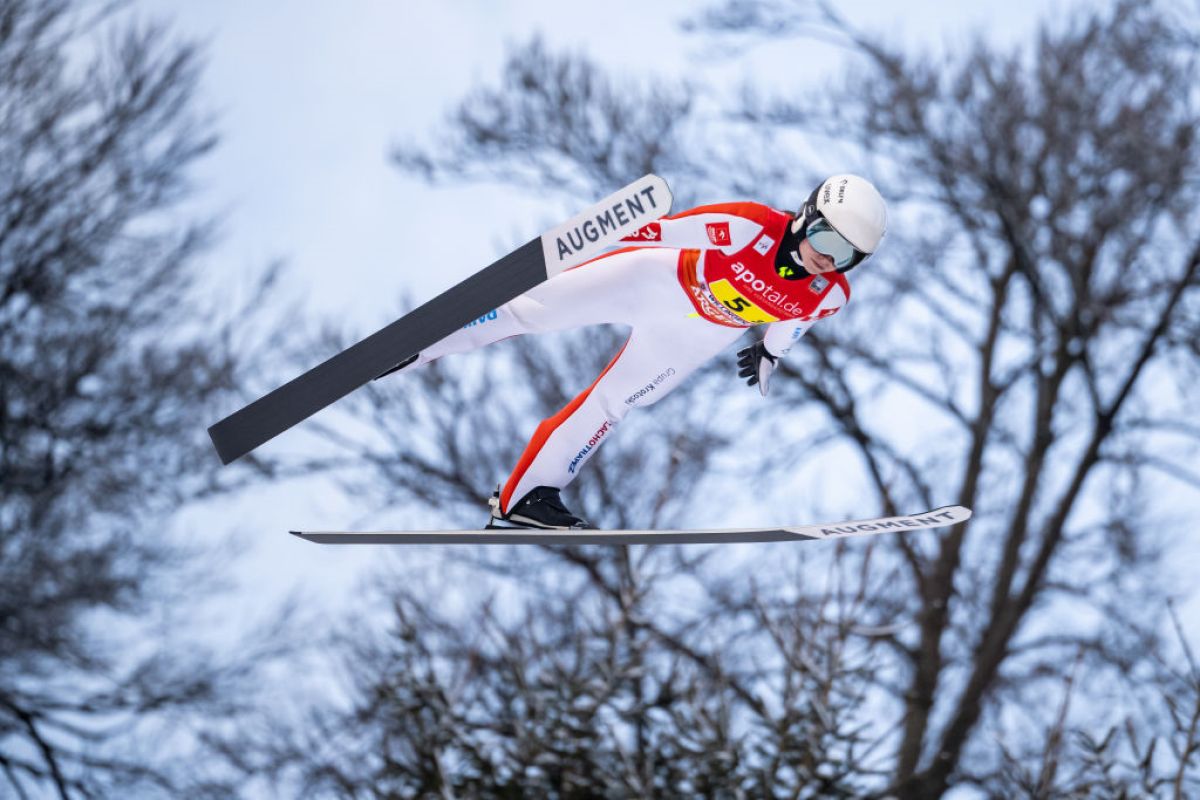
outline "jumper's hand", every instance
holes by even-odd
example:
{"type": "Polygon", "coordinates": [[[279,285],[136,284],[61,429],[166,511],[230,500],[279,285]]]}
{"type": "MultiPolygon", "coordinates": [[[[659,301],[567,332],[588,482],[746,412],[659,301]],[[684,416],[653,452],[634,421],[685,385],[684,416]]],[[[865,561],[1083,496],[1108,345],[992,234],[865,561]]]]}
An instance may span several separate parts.
{"type": "Polygon", "coordinates": [[[778,358],[771,354],[766,348],[763,342],[759,341],[753,345],[739,352],[738,357],[739,377],[746,378],[749,386],[758,385],[761,393],[764,397],[767,395],[770,377],[778,358]]]}

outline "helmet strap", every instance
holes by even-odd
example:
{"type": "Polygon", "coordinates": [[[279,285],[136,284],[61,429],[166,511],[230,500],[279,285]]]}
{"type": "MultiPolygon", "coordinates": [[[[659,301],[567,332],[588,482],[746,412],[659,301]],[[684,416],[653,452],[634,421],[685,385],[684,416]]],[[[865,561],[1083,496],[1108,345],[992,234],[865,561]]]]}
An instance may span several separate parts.
{"type": "Polygon", "coordinates": [[[808,273],[800,261],[799,251],[800,245],[805,236],[805,230],[803,226],[796,232],[792,223],[785,227],[782,238],[776,253],[775,264],[777,274],[786,279],[793,280],[808,277],[808,273]]]}
{"type": "Polygon", "coordinates": [[[817,203],[820,190],[820,185],[812,191],[808,198],[802,205],[789,229],[797,229],[796,231],[802,240],[805,234],[805,230],[810,222],[818,215],[817,207],[817,203]]]}

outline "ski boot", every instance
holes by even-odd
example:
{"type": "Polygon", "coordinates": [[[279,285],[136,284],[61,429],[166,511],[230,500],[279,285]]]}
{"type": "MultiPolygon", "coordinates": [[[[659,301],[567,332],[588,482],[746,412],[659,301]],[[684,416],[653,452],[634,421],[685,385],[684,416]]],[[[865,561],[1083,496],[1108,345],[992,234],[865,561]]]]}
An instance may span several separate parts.
{"type": "Polygon", "coordinates": [[[543,486],[535,488],[514,504],[507,515],[500,511],[499,487],[489,501],[491,516],[487,529],[526,528],[568,530],[581,530],[593,528],[590,524],[567,509],[561,500],[559,488],[543,486]]]}

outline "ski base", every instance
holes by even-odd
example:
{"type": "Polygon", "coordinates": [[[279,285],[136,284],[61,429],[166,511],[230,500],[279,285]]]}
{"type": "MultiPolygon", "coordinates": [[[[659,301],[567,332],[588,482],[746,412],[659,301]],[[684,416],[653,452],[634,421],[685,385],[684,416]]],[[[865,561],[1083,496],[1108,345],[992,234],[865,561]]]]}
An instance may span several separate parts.
{"type": "Polygon", "coordinates": [[[207,431],[223,464],[229,464],[370,381],[394,371],[399,365],[467,324],[565,270],[600,254],[606,247],[619,245],[622,238],[634,233],[644,225],[669,213],[672,199],[669,187],[661,178],[651,173],[624,187],[564,223],[520,247],[397,320],[212,425],[207,431]]]}
{"type": "Polygon", "coordinates": [[[594,544],[615,545],[646,544],[714,544],[813,541],[876,535],[881,533],[940,528],[966,522],[973,512],[963,506],[947,506],[918,514],[791,527],[695,530],[553,530],[518,528],[495,528],[480,530],[410,531],[292,531],[295,536],[321,544],[507,544],[570,545],[594,544]]]}

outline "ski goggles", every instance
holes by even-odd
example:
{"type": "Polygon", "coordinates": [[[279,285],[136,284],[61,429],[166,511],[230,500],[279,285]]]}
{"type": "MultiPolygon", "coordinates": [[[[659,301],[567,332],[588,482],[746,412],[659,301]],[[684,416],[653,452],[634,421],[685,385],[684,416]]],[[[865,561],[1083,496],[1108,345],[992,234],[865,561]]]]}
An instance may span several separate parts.
{"type": "Polygon", "coordinates": [[[857,249],[828,223],[823,217],[818,217],[806,227],[806,237],[812,246],[817,252],[832,258],[838,271],[843,272],[858,264],[870,255],[857,249]]]}

